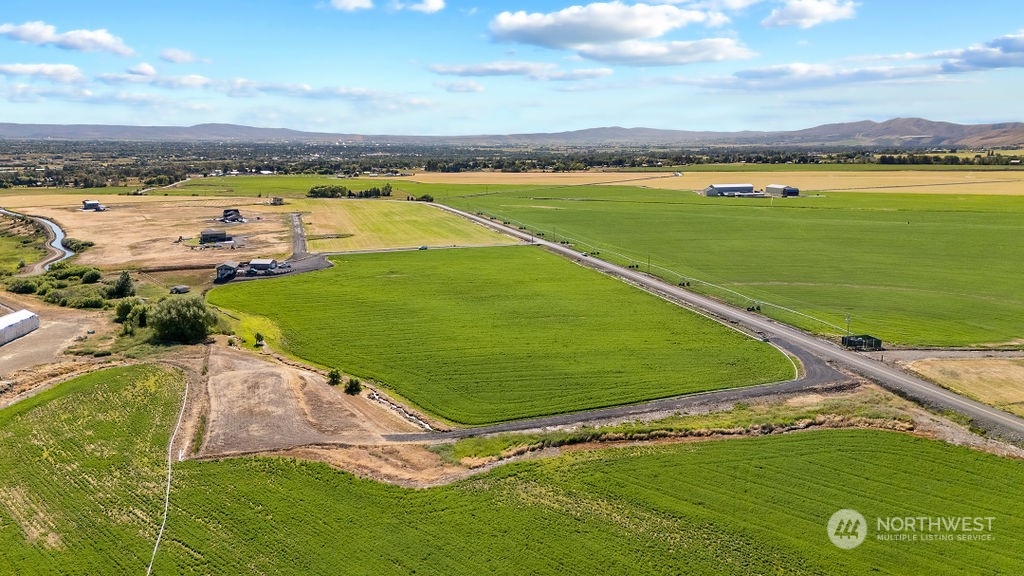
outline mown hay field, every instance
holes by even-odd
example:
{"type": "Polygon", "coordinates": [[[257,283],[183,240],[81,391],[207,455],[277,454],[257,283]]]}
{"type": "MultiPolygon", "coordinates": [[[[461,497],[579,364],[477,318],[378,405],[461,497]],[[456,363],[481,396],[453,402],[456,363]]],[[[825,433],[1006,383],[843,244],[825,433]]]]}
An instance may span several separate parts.
{"type": "Polygon", "coordinates": [[[534,246],[360,254],[333,258],[334,268],[297,276],[217,287],[207,294],[210,302],[225,309],[268,318],[281,328],[281,346],[305,360],[379,381],[433,414],[463,424],[477,424],[622,404],[681,394],[783,380],[795,377],[791,362],[777,349],[610,278],[573,264],[534,246]]]}
{"type": "Polygon", "coordinates": [[[914,361],[908,366],[914,371],[937,383],[958,393],[1024,417],[1024,360],[1012,358],[965,358],[963,359],[929,359],[914,361]]]}
{"type": "Polygon", "coordinates": [[[289,204],[296,210],[302,210],[309,252],[335,252],[402,248],[505,245],[517,243],[512,238],[472,223],[426,203],[386,200],[319,199],[300,199],[289,204]]]}
{"type": "MultiPolygon", "coordinates": [[[[769,169],[756,165],[681,166],[679,177],[670,172],[609,172],[537,173],[515,174],[494,172],[448,173],[419,173],[402,179],[411,182],[439,185],[550,186],[621,185],[625,184],[649,188],[689,191],[700,191],[712,183],[751,183],[759,190],[770,184],[784,184],[798,187],[805,195],[833,191],[854,191],[947,194],[1024,195],[1024,169],[1002,170],[923,170],[856,170],[834,167],[802,170],[780,167],[769,169]]],[[[402,184],[393,184],[403,189],[402,184]]]]}
{"type": "Polygon", "coordinates": [[[548,239],[572,241],[580,251],[600,252],[600,257],[622,263],[636,263],[673,281],[691,281],[691,288],[713,294],[743,306],[758,304],[766,314],[816,332],[837,335],[845,332],[849,315],[852,332],[874,334],[888,344],[943,346],[1017,345],[1024,337],[1018,318],[1024,316],[1024,269],[1010,263],[1024,261],[1024,198],[1017,196],[894,194],[833,192],[818,196],[782,199],[707,198],[686,192],[619,186],[578,186],[450,196],[442,200],[462,209],[490,214],[546,235],[548,239]]]}

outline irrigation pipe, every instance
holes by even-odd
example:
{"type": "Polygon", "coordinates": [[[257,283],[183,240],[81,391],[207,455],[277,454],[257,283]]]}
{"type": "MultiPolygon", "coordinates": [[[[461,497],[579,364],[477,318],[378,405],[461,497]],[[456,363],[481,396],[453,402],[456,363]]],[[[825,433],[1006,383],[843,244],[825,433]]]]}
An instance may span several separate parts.
{"type": "Polygon", "coordinates": [[[154,561],[166,526],[169,508],[169,500],[171,487],[173,458],[173,450],[174,442],[181,424],[187,403],[189,388],[188,379],[186,378],[185,388],[182,405],[179,414],[175,428],[169,441],[167,453],[167,476],[163,514],[163,518],[153,550],[149,564],[146,571],[147,576],[151,574],[154,561]]]}

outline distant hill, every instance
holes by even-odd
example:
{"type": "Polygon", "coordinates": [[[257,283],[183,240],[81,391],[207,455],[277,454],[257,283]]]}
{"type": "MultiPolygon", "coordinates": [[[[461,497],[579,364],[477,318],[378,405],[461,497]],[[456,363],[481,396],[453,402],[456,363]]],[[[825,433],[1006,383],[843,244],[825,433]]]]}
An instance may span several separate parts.
{"type": "Polygon", "coordinates": [[[432,136],[374,135],[307,132],[278,128],[261,128],[229,124],[203,124],[187,127],[159,126],[63,125],[0,123],[0,139],[35,139],[169,142],[285,142],[330,143],[340,142],[479,146],[645,146],[659,145],[692,146],[737,145],[788,147],[840,146],[918,148],[974,148],[1024,145],[1024,123],[965,125],[914,118],[899,118],[881,122],[867,121],[831,124],[793,131],[760,132],[756,131],[725,132],[673,130],[645,128],[604,127],[565,132],[498,135],[432,136]]]}

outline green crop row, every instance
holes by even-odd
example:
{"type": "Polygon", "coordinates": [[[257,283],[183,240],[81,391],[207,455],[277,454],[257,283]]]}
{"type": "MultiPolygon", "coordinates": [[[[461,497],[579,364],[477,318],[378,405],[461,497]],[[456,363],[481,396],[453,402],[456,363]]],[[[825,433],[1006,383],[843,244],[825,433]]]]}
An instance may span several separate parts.
{"type": "Polygon", "coordinates": [[[794,376],[791,362],[774,348],[610,278],[578,266],[534,246],[475,249],[418,251],[335,257],[333,269],[254,283],[239,283],[216,288],[207,295],[211,303],[223,308],[266,317],[280,326],[282,345],[300,358],[381,382],[430,412],[459,423],[476,424],[635,402],[649,399],[788,379],[794,376]]]}
{"type": "Polygon", "coordinates": [[[141,573],[148,562],[162,515],[167,443],[181,400],[184,380],[180,374],[150,365],[96,371],[0,411],[0,572],[7,574],[100,574],[141,573]]]}
{"type": "MultiPolygon", "coordinates": [[[[1020,573],[1024,568],[1024,505],[1018,496],[1024,469],[1015,461],[909,435],[867,431],[820,431],[739,440],[572,452],[558,458],[517,462],[451,485],[422,490],[406,489],[357,478],[326,465],[276,458],[176,462],[167,530],[156,558],[154,574],[599,574],[711,574],[1020,573]],[[879,541],[877,519],[921,517],[993,518],[984,540],[879,541]],[[826,522],[840,508],[854,508],[868,519],[868,538],[854,550],[840,550],[827,539],[826,522]]],[[[144,572],[161,517],[166,444],[181,397],[182,377],[151,365],[99,371],[76,379],[0,413],[0,567],[13,574],[119,574],[144,572]]]]}

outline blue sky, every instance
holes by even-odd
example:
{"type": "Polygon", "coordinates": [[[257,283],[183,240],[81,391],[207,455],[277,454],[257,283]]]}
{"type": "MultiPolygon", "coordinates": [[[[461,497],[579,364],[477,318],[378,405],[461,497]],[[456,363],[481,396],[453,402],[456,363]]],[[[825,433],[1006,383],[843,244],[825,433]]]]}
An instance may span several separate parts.
{"type": "Polygon", "coordinates": [[[972,4],[931,0],[668,0],[583,2],[522,0],[463,1],[455,0],[183,0],[160,2],[81,0],[4,0],[0,18],[0,122],[177,125],[217,122],[341,133],[443,135],[551,132],[617,125],[689,130],[791,130],[834,122],[916,117],[970,124],[1021,120],[1024,85],[1024,13],[1017,2],[993,0],[972,4]]]}

